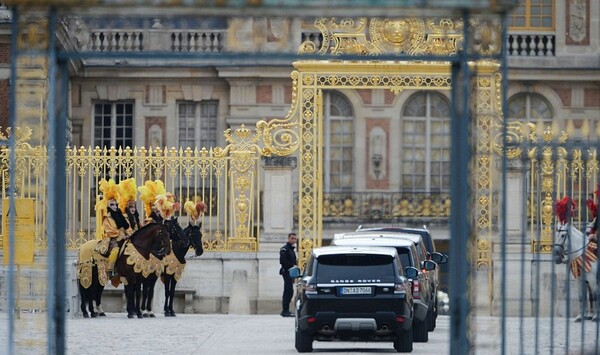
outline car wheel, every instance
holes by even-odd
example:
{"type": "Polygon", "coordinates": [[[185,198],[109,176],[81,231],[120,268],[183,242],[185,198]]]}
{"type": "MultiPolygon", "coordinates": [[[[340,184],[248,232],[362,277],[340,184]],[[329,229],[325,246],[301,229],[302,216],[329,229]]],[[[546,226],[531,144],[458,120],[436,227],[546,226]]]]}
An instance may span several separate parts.
{"type": "Polygon", "coordinates": [[[413,329],[411,326],[411,328],[407,330],[402,332],[394,341],[394,349],[398,352],[412,352],[413,350],[413,329]]]}
{"type": "MultiPolygon", "coordinates": [[[[414,331],[414,342],[428,342],[428,327],[429,329],[428,321],[428,317],[427,317],[422,321],[416,320],[415,319],[413,323],[414,331]]],[[[429,316],[429,311],[428,314],[429,316]]]]}
{"type": "Polygon", "coordinates": [[[428,325],[429,323],[428,329],[429,331],[433,331],[436,327],[437,315],[437,308],[438,302],[437,304],[437,299],[436,297],[435,304],[435,311],[428,312],[427,317],[428,325]]]}
{"type": "Polygon", "coordinates": [[[312,344],[313,340],[311,335],[304,331],[302,331],[297,325],[295,335],[295,346],[297,351],[302,353],[303,352],[312,352],[313,348],[312,344]]]}

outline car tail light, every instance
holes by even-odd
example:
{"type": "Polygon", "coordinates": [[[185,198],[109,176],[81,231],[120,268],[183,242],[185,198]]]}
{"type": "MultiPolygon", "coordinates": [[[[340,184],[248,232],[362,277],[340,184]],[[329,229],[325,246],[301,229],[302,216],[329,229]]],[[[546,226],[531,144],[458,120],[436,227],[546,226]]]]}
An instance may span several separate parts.
{"type": "Polygon", "coordinates": [[[405,319],[403,316],[397,316],[396,318],[396,322],[399,323],[404,323],[405,319]]]}
{"type": "Polygon", "coordinates": [[[308,317],[307,320],[308,323],[315,323],[317,319],[315,318],[317,317],[308,317]]]}
{"type": "Polygon", "coordinates": [[[305,294],[317,294],[317,286],[314,284],[307,284],[305,285],[304,286],[304,290],[305,294]]]}
{"type": "Polygon", "coordinates": [[[394,293],[405,293],[407,289],[406,284],[402,283],[400,284],[395,284],[394,291],[394,293]]]}
{"type": "Polygon", "coordinates": [[[413,298],[420,299],[420,282],[417,280],[413,280],[412,285],[412,290],[413,298]]]}

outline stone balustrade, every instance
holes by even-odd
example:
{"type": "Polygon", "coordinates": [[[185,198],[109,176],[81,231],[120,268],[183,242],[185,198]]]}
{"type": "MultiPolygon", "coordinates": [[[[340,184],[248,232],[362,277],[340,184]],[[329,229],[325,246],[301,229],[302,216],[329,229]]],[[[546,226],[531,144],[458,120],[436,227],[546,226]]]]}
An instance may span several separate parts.
{"type": "Polygon", "coordinates": [[[161,29],[137,30],[115,29],[96,29],[91,31],[89,42],[85,49],[95,52],[136,52],[153,51],[176,52],[221,52],[225,46],[225,31],[221,30],[165,30],[161,29]]]}
{"type": "Polygon", "coordinates": [[[524,34],[510,33],[507,38],[507,51],[509,56],[519,56],[542,57],[551,57],[555,56],[555,34],[524,34]]]}

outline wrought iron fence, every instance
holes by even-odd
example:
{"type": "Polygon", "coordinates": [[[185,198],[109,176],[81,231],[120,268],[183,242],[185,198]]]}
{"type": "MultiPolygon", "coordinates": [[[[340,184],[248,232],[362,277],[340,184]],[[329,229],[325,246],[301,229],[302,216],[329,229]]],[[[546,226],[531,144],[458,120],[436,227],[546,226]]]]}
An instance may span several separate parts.
{"type": "MultiPolygon", "coordinates": [[[[138,187],[148,180],[162,180],[166,190],[175,194],[180,202],[202,200],[207,206],[207,213],[201,217],[204,247],[208,251],[224,251],[228,250],[257,251],[259,232],[260,200],[258,172],[259,157],[245,153],[243,157],[225,154],[222,149],[192,149],[129,147],[124,149],[91,147],[66,147],[67,163],[66,167],[67,187],[65,217],[67,221],[67,248],[76,248],[86,241],[95,238],[96,219],[95,208],[99,180],[112,178],[117,182],[122,179],[135,178],[138,187]],[[239,206],[244,206],[244,210],[239,210],[239,206]],[[243,165],[244,171],[238,170],[243,165]],[[244,164],[238,163],[241,158],[244,164]]],[[[47,248],[47,241],[45,232],[47,195],[46,177],[48,153],[44,146],[31,147],[26,141],[29,137],[28,130],[18,130],[16,181],[16,198],[29,198],[35,200],[35,248],[47,248]]],[[[3,147],[0,151],[0,167],[3,199],[7,199],[9,172],[9,149],[3,147]]],[[[183,210],[177,214],[181,223],[188,223],[188,218],[183,210]]],[[[143,218],[145,213],[138,202],[138,208],[143,218]]],[[[2,231],[0,246],[6,232],[2,231]]]]}

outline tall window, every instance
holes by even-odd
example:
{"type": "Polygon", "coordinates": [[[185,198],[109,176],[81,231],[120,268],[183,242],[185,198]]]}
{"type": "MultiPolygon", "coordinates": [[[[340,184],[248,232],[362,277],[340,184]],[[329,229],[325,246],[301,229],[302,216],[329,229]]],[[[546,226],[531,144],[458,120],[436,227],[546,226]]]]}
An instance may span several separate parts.
{"type": "Polygon", "coordinates": [[[129,102],[104,102],[94,104],[94,145],[101,148],[113,146],[117,148],[133,147],[133,103],[129,102]]]}
{"type": "Polygon", "coordinates": [[[354,156],[354,131],[353,122],[354,120],[352,107],[346,98],[340,94],[335,92],[326,92],[324,96],[325,149],[324,154],[325,159],[324,168],[325,177],[324,182],[325,191],[330,192],[351,192],[353,189],[353,184],[354,168],[353,164],[354,156]]]}
{"type": "Polygon", "coordinates": [[[526,123],[533,123],[539,126],[543,129],[552,124],[553,112],[552,108],[548,101],[541,95],[533,93],[522,93],[516,95],[509,99],[508,104],[508,114],[507,116],[509,120],[517,120],[526,123]]]}
{"type": "Polygon", "coordinates": [[[204,147],[209,148],[217,146],[217,115],[218,101],[204,101],[200,102],[181,102],[178,106],[179,130],[179,143],[180,147],[193,149],[196,147],[200,148],[204,147]]]}
{"type": "Polygon", "coordinates": [[[555,7],[554,0],[520,0],[519,5],[512,13],[509,19],[511,29],[545,30],[554,30],[554,15],[555,7]]]}
{"type": "Polygon", "coordinates": [[[402,125],[402,166],[401,178],[403,191],[420,192],[448,192],[450,187],[450,108],[448,100],[440,94],[432,92],[421,92],[412,96],[407,102],[403,110],[402,125]]]}

